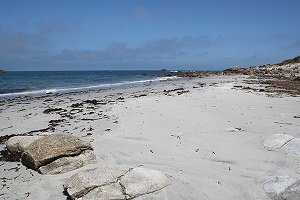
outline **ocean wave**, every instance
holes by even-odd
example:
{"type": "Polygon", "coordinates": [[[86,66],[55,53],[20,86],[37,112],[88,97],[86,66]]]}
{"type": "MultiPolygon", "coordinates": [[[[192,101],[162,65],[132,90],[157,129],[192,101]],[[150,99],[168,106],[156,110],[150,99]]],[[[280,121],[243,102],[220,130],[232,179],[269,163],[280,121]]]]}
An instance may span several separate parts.
{"type": "Polygon", "coordinates": [[[165,81],[174,79],[178,79],[180,77],[172,76],[170,77],[161,77],[153,79],[144,80],[130,81],[126,81],[114,83],[107,83],[96,85],[79,87],[61,88],[55,88],[38,90],[30,91],[15,92],[0,94],[0,98],[14,97],[29,96],[38,96],[50,94],[60,93],[64,93],[80,91],[84,91],[94,89],[100,89],[115,88],[124,86],[136,85],[140,85],[153,82],[165,81]]]}

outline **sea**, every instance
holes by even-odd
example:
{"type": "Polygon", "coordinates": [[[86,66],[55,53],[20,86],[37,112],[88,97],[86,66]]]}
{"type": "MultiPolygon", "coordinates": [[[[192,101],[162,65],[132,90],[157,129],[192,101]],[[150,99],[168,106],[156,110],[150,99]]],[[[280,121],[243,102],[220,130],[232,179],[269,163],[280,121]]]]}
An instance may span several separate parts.
{"type": "Polygon", "coordinates": [[[0,98],[18,97],[25,96],[37,96],[60,93],[65,93],[79,91],[113,88],[127,87],[133,85],[139,85],[167,80],[177,78],[174,76],[166,76],[166,71],[135,71],[130,71],[8,71],[0,74],[0,98]]]}

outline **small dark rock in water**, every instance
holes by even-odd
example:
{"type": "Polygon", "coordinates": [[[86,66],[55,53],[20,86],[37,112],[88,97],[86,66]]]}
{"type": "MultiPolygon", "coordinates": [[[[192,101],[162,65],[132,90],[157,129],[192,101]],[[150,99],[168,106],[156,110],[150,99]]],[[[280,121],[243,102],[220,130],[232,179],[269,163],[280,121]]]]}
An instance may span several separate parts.
{"type": "Polygon", "coordinates": [[[300,115],[296,116],[293,117],[295,118],[300,118],[300,115]]]}
{"type": "Polygon", "coordinates": [[[176,72],[175,75],[179,77],[201,77],[209,75],[210,73],[198,71],[178,71],[180,72],[176,72]]]}

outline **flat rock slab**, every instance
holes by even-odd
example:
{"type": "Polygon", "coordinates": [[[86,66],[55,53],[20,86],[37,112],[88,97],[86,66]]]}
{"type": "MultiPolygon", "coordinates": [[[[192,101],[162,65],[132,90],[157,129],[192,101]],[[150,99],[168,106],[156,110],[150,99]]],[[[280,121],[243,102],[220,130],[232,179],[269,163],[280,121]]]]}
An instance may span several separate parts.
{"type": "Polygon", "coordinates": [[[267,138],[262,142],[263,146],[269,150],[275,150],[280,148],[291,140],[293,139],[293,137],[289,135],[283,134],[275,134],[267,138]]]}
{"type": "Polygon", "coordinates": [[[46,165],[39,168],[38,171],[42,174],[56,174],[65,173],[82,167],[86,165],[96,163],[96,157],[92,150],[88,150],[84,151],[80,154],[76,156],[68,157],[63,157],[56,160],[46,165]]]}
{"type": "Polygon", "coordinates": [[[58,134],[45,134],[47,135],[35,136],[19,136],[11,137],[6,143],[7,149],[11,152],[20,154],[22,163],[26,166],[40,172],[42,174],[53,174],[64,173],[84,166],[96,162],[96,158],[93,152],[90,144],[76,137],[68,135],[58,134]]]}
{"type": "Polygon", "coordinates": [[[296,178],[291,178],[287,176],[277,176],[279,177],[275,177],[268,181],[263,184],[263,188],[265,192],[271,199],[278,200],[299,200],[300,195],[300,191],[299,180],[295,179],[296,178]]]}
{"type": "Polygon", "coordinates": [[[290,141],[285,145],[282,148],[285,152],[290,153],[292,153],[300,155],[300,138],[295,138],[297,139],[294,139],[290,141]]]}
{"type": "Polygon", "coordinates": [[[136,197],[140,196],[144,194],[151,193],[159,190],[165,187],[170,183],[168,178],[165,175],[158,171],[141,167],[137,167],[128,172],[120,181],[120,183],[123,187],[126,194],[130,197],[136,197]]]}
{"type": "Polygon", "coordinates": [[[64,189],[67,193],[71,199],[78,199],[82,200],[89,199],[131,199],[160,190],[169,185],[170,185],[170,181],[165,175],[158,171],[149,169],[143,167],[129,168],[103,168],[99,167],[97,168],[83,171],[76,174],[69,178],[64,185],[64,189]]]}
{"type": "Polygon", "coordinates": [[[66,181],[64,185],[64,189],[68,194],[71,199],[76,199],[84,196],[88,193],[96,188],[103,186],[109,185],[112,183],[116,183],[118,182],[118,178],[127,173],[130,169],[128,168],[102,168],[98,167],[100,168],[91,169],[80,172],[72,176],[66,181]]]}
{"type": "Polygon", "coordinates": [[[78,200],[96,200],[94,199],[101,200],[122,200],[126,199],[126,198],[122,191],[123,190],[120,184],[118,183],[111,183],[111,184],[98,187],[94,189],[89,192],[84,196],[80,198],[75,198],[78,200]]]}

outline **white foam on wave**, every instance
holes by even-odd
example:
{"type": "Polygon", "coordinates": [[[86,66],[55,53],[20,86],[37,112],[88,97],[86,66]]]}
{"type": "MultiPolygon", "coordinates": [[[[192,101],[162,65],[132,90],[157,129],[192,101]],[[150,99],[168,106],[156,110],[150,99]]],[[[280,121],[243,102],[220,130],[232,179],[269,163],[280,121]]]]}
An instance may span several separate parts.
{"type": "Polygon", "coordinates": [[[32,96],[48,94],[59,93],[65,93],[69,92],[82,91],[92,89],[112,88],[124,86],[133,85],[145,84],[146,83],[164,81],[168,80],[177,79],[181,77],[171,76],[173,77],[161,77],[153,79],[142,80],[134,81],[127,81],[108,84],[110,83],[96,85],[90,86],[79,87],[65,88],[59,88],[47,89],[31,91],[20,92],[12,93],[0,94],[0,98],[16,97],[21,96],[32,96]]]}

